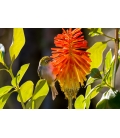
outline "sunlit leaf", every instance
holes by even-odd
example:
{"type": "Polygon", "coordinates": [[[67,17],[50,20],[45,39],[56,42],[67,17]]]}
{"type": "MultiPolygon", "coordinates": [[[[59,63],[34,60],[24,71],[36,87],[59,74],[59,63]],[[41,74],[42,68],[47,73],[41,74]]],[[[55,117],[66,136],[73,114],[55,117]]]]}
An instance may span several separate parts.
{"type": "Polygon", "coordinates": [[[107,46],[107,43],[97,42],[93,45],[93,46],[88,49],[87,52],[90,52],[90,57],[92,61],[91,64],[91,70],[93,68],[97,68],[101,65],[103,58],[103,53],[107,46]]]}
{"type": "Polygon", "coordinates": [[[103,79],[106,83],[107,81],[107,85],[108,83],[111,87],[112,82],[112,78],[114,69],[114,62],[112,62],[110,66],[110,68],[106,74],[105,75],[103,79]]]}
{"type": "Polygon", "coordinates": [[[77,97],[74,104],[75,109],[85,109],[85,104],[86,104],[84,100],[84,96],[82,95],[81,95],[77,97]]]}
{"type": "Polygon", "coordinates": [[[110,67],[112,60],[112,55],[111,48],[107,53],[105,59],[105,74],[110,68],[110,67]]]}
{"type": "Polygon", "coordinates": [[[0,88],[0,97],[9,92],[13,87],[11,86],[4,86],[0,88]]]}
{"type": "Polygon", "coordinates": [[[102,89],[101,84],[99,84],[97,85],[93,88],[92,88],[88,94],[87,94],[85,98],[86,100],[89,96],[91,100],[92,99],[96,96],[97,96],[100,91],[101,87],[102,89]]]}
{"type": "Polygon", "coordinates": [[[36,85],[33,97],[33,100],[35,100],[40,97],[42,96],[46,96],[48,94],[49,90],[48,84],[47,84],[46,80],[39,80],[36,85]]]}
{"type": "Polygon", "coordinates": [[[0,64],[1,62],[4,66],[5,62],[4,64],[3,52],[1,51],[0,51],[0,64]]]}
{"type": "MultiPolygon", "coordinates": [[[[21,85],[20,90],[23,101],[24,102],[25,102],[31,98],[32,96],[34,85],[32,81],[26,81],[25,83],[21,85]]],[[[17,99],[20,103],[21,101],[19,95],[18,94],[17,99]]]]}
{"type": "Polygon", "coordinates": [[[25,43],[25,38],[23,28],[14,28],[13,31],[13,42],[9,49],[10,53],[10,57],[12,62],[17,58],[19,54],[25,43]]]}
{"type": "Polygon", "coordinates": [[[11,81],[11,85],[15,87],[16,87],[17,79],[15,76],[11,81]]]}
{"type": "Polygon", "coordinates": [[[35,87],[34,93],[32,97],[32,101],[31,99],[27,102],[26,107],[27,109],[31,109],[33,103],[34,109],[38,109],[41,105],[47,95],[49,91],[49,88],[47,83],[46,80],[42,79],[38,81],[35,87]]]}
{"type": "Polygon", "coordinates": [[[90,76],[87,81],[86,83],[86,87],[87,86],[91,84],[96,80],[98,79],[94,78],[93,78],[90,76]]]}
{"type": "MultiPolygon", "coordinates": [[[[86,109],[89,109],[90,104],[91,100],[90,102],[90,97],[88,97],[85,101],[86,105],[86,109]]],[[[91,89],[91,85],[89,85],[88,87],[87,85],[86,93],[85,94],[85,98],[87,96],[91,89]]]]}
{"type": "Polygon", "coordinates": [[[18,84],[18,82],[17,81],[20,76],[20,74],[16,76],[11,80],[11,82],[12,86],[16,87],[18,84]]]}
{"type": "Polygon", "coordinates": [[[93,79],[94,78],[102,79],[102,77],[99,70],[97,68],[93,68],[91,71],[90,75],[93,79]]]}
{"type": "Polygon", "coordinates": [[[18,85],[26,72],[30,64],[24,64],[24,66],[23,64],[17,74],[17,76],[19,76],[17,80],[18,85]]]}
{"type": "Polygon", "coordinates": [[[97,96],[102,88],[103,87],[100,87],[95,89],[91,92],[90,97],[90,99],[92,99],[97,96]]]}
{"type": "Polygon", "coordinates": [[[1,97],[0,98],[0,109],[3,109],[5,104],[6,104],[6,103],[12,92],[11,92],[9,93],[8,93],[4,95],[1,97]]]}
{"type": "Polygon", "coordinates": [[[90,28],[90,33],[88,34],[92,37],[97,36],[101,34],[103,34],[102,29],[100,28],[90,28]]]}

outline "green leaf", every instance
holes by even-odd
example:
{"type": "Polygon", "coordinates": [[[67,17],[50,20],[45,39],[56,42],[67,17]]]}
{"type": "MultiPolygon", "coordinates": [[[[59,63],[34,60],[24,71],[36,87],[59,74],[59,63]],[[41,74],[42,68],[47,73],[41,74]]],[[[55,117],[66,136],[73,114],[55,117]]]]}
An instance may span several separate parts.
{"type": "Polygon", "coordinates": [[[91,99],[93,99],[96,95],[97,97],[98,92],[99,94],[98,87],[94,87],[90,92],[90,94],[89,94],[91,99]]]}
{"type": "Polygon", "coordinates": [[[3,108],[7,101],[12,92],[6,94],[1,97],[0,98],[0,109],[4,109],[3,108]]]}
{"type": "Polygon", "coordinates": [[[79,95],[75,101],[74,105],[75,109],[85,109],[85,104],[86,104],[84,100],[84,96],[82,95],[80,95],[80,97],[79,95]]]}
{"type": "Polygon", "coordinates": [[[101,28],[90,28],[90,33],[88,34],[92,37],[100,35],[104,34],[103,33],[101,28]]]}
{"type": "Polygon", "coordinates": [[[29,99],[26,104],[26,109],[32,109],[31,106],[31,99],[29,99]]]}
{"type": "Polygon", "coordinates": [[[109,71],[108,70],[110,69],[110,67],[112,60],[112,55],[111,48],[107,53],[105,59],[105,73],[109,71]]]}
{"type": "Polygon", "coordinates": [[[91,100],[92,99],[96,96],[97,96],[101,89],[102,89],[101,85],[103,84],[100,84],[96,85],[94,88],[93,87],[87,95],[86,94],[85,101],[89,96],[91,100]]]}
{"type": "Polygon", "coordinates": [[[0,63],[4,64],[2,63],[4,63],[2,51],[0,51],[0,63]]]}
{"type": "Polygon", "coordinates": [[[0,97],[1,97],[9,92],[13,87],[11,86],[3,86],[5,87],[1,87],[0,90],[0,97]]]}
{"type": "MultiPolygon", "coordinates": [[[[88,97],[85,101],[86,105],[86,109],[89,109],[90,104],[91,100],[90,102],[90,97],[88,97]]],[[[89,85],[88,87],[87,85],[86,93],[85,94],[85,98],[87,96],[91,89],[91,85],[89,85]]]]}
{"type": "Polygon", "coordinates": [[[93,68],[91,71],[90,75],[93,79],[94,78],[102,79],[102,77],[99,70],[97,68],[93,68]]]}
{"type": "Polygon", "coordinates": [[[14,28],[13,31],[13,43],[10,47],[9,49],[11,61],[13,62],[18,56],[25,43],[25,40],[23,28],[14,28]]]}
{"type": "Polygon", "coordinates": [[[36,85],[33,97],[33,100],[35,100],[40,97],[42,96],[46,96],[48,94],[49,90],[48,84],[47,84],[46,80],[42,79],[38,81],[36,85]]]}
{"type": "Polygon", "coordinates": [[[34,105],[34,109],[38,109],[47,95],[49,91],[49,88],[47,83],[46,80],[42,79],[38,81],[35,88],[33,96],[32,97],[32,101],[31,99],[27,102],[26,107],[27,109],[31,109],[31,105],[33,104],[34,105]]]}
{"type": "MultiPolygon", "coordinates": [[[[40,107],[46,96],[42,96],[36,99],[37,100],[32,100],[32,104],[34,104],[34,109],[38,109],[40,107]]],[[[26,107],[26,109],[31,109],[31,99],[27,102],[26,107]]],[[[32,107],[32,109],[33,109],[33,108],[32,107]]]]}
{"type": "Polygon", "coordinates": [[[92,61],[91,64],[91,70],[93,68],[97,68],[101,65],[103,58],[103,53],[107,46],[107,43],[97,42],[93,45],[93,46],[88,49],[88,50],[86,51],[90,53],[90,57],[92,61]]]}
{"type": "Polygon", "coordinates": [[[97,103],[96,108],[99,109],[120,109],[120,92],[118,91],[114,91],[111,89],[110,88],[107,92],[103,93],[103,94],[99,102],[97,103]]]}
{"type": "Polygon", "coordinates": [[[99,87],[95,89],[91,92],[90,97],[90,99],[92,99],[97,96],[102,88],[103,87],[99,87]]]}
{"type": "Polygon", "coordinates": [[[47,95],[43,96],[42,96],[38,98],[35,100],[34,101],[34,106],[35,108],[33,109],[38,109],[40,107],[46,96],[47,95]]]}
{"type": "Polygon", "coordinates": [[[110,98],[108,102],[109,102],[109,105],[111,109],[120,109],[120,92],[117,92],[114,97],[110,98]]]}
{"type": "Polygon", "coordinates": [[[90,76],[87,81],[86,83],[86,87],[87,86],[91,84],[96,80],[98,79],[94,78],[93,78],[90,76]]]}
{"type": "Polygon", "coordinates": [[[107,82],[107,85],[108,83],[111,87],[112,82],[112,78],[114,67],[114,62],[112,62],[110,66],[110,68],[106,74],[105,75],[103,79],[103,81],[107,82]]]}
{"type": "Polygon", "coordinates": [[[13,84],[11,85],[15,87],[19,84],[18,83],[17,81],[20,76],[20,74],[16,76],[12,79],[11,84],[13,84]]]}
{"type": "Polygon", "coordinates": [[[96,108],[99,109],[109,109],[108,100],[109,99],[105,99],[101,100],[101,101],[97,103],[96,108]]]}
{"type": "Polygon", "coordinates": [[[24,64],[24,66],[23,64],[17,74],[17,76],[19,76],[17,79],[17,81],[18,85],[26,72],[30,64],[24,64]]]}
{"type": "MultiPolygon", "coordinates": [[[[23,101],[24,102],[25,102],[31,98],[32,96],[34,85],[32,81],[26,81],[25,83],[21,85],[20,90],[23,101]]],[[[21,101],[19,95],[18,94],[17,99],[20,103],[21,101]]]]}
{"type": "Polygon", "coordinates": [[[27,70],[30,64],[26,64],[22,65],[16,76],[12,79],[11,83],[13,86],[17,86],[20,82],[27,70]]]}

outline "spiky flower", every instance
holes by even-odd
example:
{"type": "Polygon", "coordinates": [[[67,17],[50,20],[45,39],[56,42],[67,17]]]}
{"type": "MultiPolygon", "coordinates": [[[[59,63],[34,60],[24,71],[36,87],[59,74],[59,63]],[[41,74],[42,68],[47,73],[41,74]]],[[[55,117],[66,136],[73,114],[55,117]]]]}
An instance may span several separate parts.
{"type": "Polygon", "coordinates": [[[52,56],[51,56],[53,59],[52,64],[53,64],[55,68],[53,72],[57,75],[57,80],[59,81],[61,88],[61,89],[64,93],[66,97],[67,98],[71,96],[72,98],[76,98],[76,96],[80,87],[84,85],[84,81],[86,81],[86,74],[87,76],[90,72],[90,64],[91,60],[89,57],[89,53],[84,50],[88,49],[87,42],[84,38],[83,34],[80,28],[75,28],[77,29],[69,29],[65,31],[64,28],[62,34],[58,34],[54,39],[54,43],[56,47],[57,48],[51,48],[52,52],[52,56]]]}

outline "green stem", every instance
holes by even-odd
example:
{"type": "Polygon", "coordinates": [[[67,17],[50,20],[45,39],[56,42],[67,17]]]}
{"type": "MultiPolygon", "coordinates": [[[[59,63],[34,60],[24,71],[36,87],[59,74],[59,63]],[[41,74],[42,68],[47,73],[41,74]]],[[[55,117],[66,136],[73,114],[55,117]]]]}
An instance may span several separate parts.
{"type": "Polygon", "coordinates": [[[33,100],[31,101],[32,107],[31,105],[32,108],[30,109],[34,109],[34,101],[33,100]]]}
{"type": "Polygon", "coordinates": [[[106,84],[109,88],[114,89],[113,87],[112,87],[105,81],[106,84]]]}
{"type": "Polygon", "coordinates": [[[20,90],[19,88],[18,92],[21,102],[22,108],[25,109],[25,107],[22,97],[20,90]]]}
{"type": "Polygon", "coordinates": [[[31,109],[35,109],[34,108],[35,104],[34,106],[33,96],[31,99],[31,109]]]}
{"type": "Polygon", "coordinates": [[[9,69],[5,63],[4,62],[4,66],[8,71],[9,69]]]}
{"type": "Polygon", "coordinates": [[[68,101],[68,109],[72,109],[72,96],[69,96],[68,101]]]}
{"type": "Polygon", "coordinates": [[[116,39],[103,33],[102,35],[109,38],[113,40],[114,40],[116,39]]]}
{"type": "Polygon", "coordinates": [[[9,69],[5,63],[4,66],[6,68],[0,69],[0,71],[3,70],[7,71],[10,75],[13,80],[14,76],[11,68],[9,69]]]}
{"type": "MultiPolygon", "coordinates": [[[[16,88],[21,101],[22,108],[25,109],[25,107],[22,97],[19,87],[17,84],[17,80],[16,78],[16,83],[17,87],[16,88]]],[[[14,78],[14,77],[11,67],[8,71],[12,79],[14,78]]]]}
{"type": "Polygon", "coordinates": [[[13,69],[9,69],[9,71],[8,71],[12,79],[14,78],[14,76],[12,70],[13,69]]]}
{"type": "Polygon", "coordinates": [[[119,34],[118,33],[119,29],[117,27],[115,30],[115,44],[114,53],[115,57],[114,62],[114,68],[112,78],[112,87],[115,87],[116,71],[117,71],[118,55],[119,43],[119,34]]]}
{"type": "Polygon", "coordinates": [[[111,41],[113,41],[113,39],[110,39],[106,41],[103,41],[103,43],[107,43],[111,41]]]}

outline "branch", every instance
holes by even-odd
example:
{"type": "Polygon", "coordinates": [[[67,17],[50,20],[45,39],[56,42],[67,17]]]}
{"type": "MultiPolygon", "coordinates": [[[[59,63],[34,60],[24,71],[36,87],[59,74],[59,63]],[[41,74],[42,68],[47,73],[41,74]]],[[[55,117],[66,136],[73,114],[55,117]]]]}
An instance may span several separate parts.
{"type": "Polygon", "coordinates": [[[116,71],[117,71],[118,55],[119,43],[119,33],[118,35],[119,30],[117,27],[115,30],[115,46],[114,53],[115,57],[114,62],[114,67],[112,79],[112,87],[115,87],[116,71]]]}

